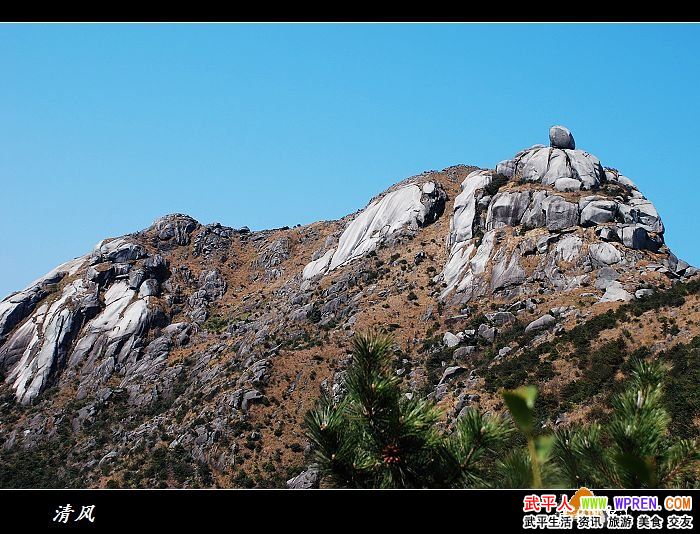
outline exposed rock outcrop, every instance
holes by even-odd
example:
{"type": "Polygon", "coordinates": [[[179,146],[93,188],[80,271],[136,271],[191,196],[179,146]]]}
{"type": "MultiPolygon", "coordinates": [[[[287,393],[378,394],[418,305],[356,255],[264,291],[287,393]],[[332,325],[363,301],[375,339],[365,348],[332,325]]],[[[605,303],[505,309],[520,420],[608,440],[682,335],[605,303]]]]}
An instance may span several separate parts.
{"type": "Polygon", "coordinates": [[[564,179],[578,181],[581,189],[595,189],[603,182],[605,174],[600,162],[595,156],[580,150],[545,147],[541,145],[537,145],[520,152],[511,160],[507,160],[499,163],[496,168],[496,172],[511,178],[517,177],[524,182],[538,182],[545,185],[554,186],[558,180],[564,179]]]}
{"type": "Polygon", "coordinates": [[[411,184],[392,191],[374,201],[354,218],[342,234],[333,253],[326,252],[321,258],[314,260],[305,267],[303,273],[304,278],[309,278],[332,270],[374,250],[381,241],[389,235],[403,228],[417,229],[435,221],[443,213],[446,197],[443,189],[434,182],[426,182],[421,185],[411,184]]]}
{"type": "Polygon", "coordinates": [[[587,263],[578,260],[586,228],[593,228],[599,242],[590,242],[589,255],[593,267],[621,263],[633,265],[637,257],[609,243],[616,242],[631,250],[659,251],[663,246],[663,224],[653,204],[641,195],[632,181],[613,170],[604,170],[597,158],[574,148],[573,135],[565,128],[557,126],[550,130],[551,148],[536,145],[497,165],[496,171],[474,171],[463,181],[460,194],[456,199],[447,242],[448,260],[438,280],[446,285],[440,297],[457,302],[465,302],[488,293],[506,290],[510,295],[539,280],[545,280],[559,289],[572,289],[584,282],[587,263]],[[544,256],[531,272],[525,271],[521,257],[534,252],[544,256]],[[549,242],[560,241],[555,250],[550,252],[549,242]],[[519,228],[517,235],[504,232],[508,228],[519,228]],[[559,239],[561,232],[576,232],[571,236],[559,239]],[[563,271],[557,262],[573,263],[563,271]],[[546,228],[551,234],[542,236],[538,228],[546,228]]]}
{"type": "Polygon", "coordinates": [[[81,257],[61,265],[37,280],[21,291],[10,295],[0,302],[0,343],[7,334],[30,314],[41,300],[54,291],[55,287],[64,277],[74,275],[85,262],[88,257],[81,257]]]}
{"type": "Polygon", "coordinates": [[[192,232],[199,227],[199,223],[190,216],[182,214],[172,214],[160,218],[155,221],[152,228],[157,239],[159,248],[164,248],[167,242],[170,247],[175,246],[185,246],[189,244],[192,232]]]}

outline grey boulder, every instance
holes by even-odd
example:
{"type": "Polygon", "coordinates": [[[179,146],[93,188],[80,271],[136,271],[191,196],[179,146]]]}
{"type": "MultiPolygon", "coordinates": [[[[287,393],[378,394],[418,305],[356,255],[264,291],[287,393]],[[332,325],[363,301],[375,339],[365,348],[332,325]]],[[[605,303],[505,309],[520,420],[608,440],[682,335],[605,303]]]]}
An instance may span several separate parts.
{"type": "Polygon", "coordinates": [[[485,324],[481,324],[478,329],[478,333],[479,337],[488,342],[493,342],[495,338],[496,333],[496,329],[485,324]]]}
{"type": "Polygon", "coordinates": [[[625,222],[635,224],[650,232],[664,234],[664,226],[656,209],[650,201],[644,198],[633,198],[626,204],[620,205],[620,210],[625,222]]]}
{"type": "Polygon", "coordinates": [[[159,240],[164,241],[172,240],[175,245],[183,246],[189,244],[190,240],[190,234],[200,225],[197,221],[188,215],[180,214],[171,214],[160,218],[155,221],[152,227],[155,231],[159,240]]]}
{"type": "Polygon", "coordinates": [[[453,354],[453,358],[457,360],[463,359],[475,353],[476,351],[476,346],[470,345],[466,346],[460,347],[455,350],[453,354]]]}
{"type": "Polygon", "coordinates": [[[319,487],[319,469],[316,465],[310,467],[292,479],[287,480],[286,484],[289,489],[314,489],[319,487]]]}
{"type": "Polygon", "coordinates": [[[559,196],[554,195],[546,198],[542,204],[546,214],[546,226],[550,231],[561,230],[578,225],[579,217],[579,213],[577,204],[572,203],[559,196]]]}
{"type": "Polygon", "coordinates": [[[514,314],[510,312],[504,311],[500,311],[492,313],[486,314],[486,318],[492,323],[498,326],[515,322],[516,318],[514,314]]]}
{"type": "Polygon", "coordinates": [[[536,228],[545,226],[546,222],[546,216],[543,204],[548,195],[546,191],[541,190],[539,191],[535,191],[532,196],[532,201],[530,205],[523,215],[521,222],[525,228],[536,228]]]}
{"type": "Polygon", "coordinates": [[[611,244],[606,242],[594,243],[589,246],[589,255],[594,262],[607,265],[618,263],[622,258],[621,254],[616,247],[611,244]]]}
{"type": "Polygon", "coordinates": [[[593,226],[615,221],[615,214],[617,210],[617,204],[615,201],[607,200],[595,200],[586,204],[581,211],[580,218],[580,226],[593,226]]]}
{"type": "Polygon", "coordinates": [[[596,274],[596,279],[594,285],[597,289],[605,289],[615,282],[619,279],[620,275],[616,270],[606,265],[599,269],[596,274]]]}
{"type": "Polygon", "coordinates": [[[607,287],[603,296],[603,297],[598,301],[602,303],[607,302],[612,302],[621,301],[626,302],[631,300],[635,297],[625,290],[620,282],[614,281],[607,287]]]}
{"type": "Polygon", "coordinates": [[[636,291],[635,292],[635,298],[639,299],[648,297],[654,294],[654,289],[644,288],[636,291]]]}
{"type": "Polygon", "coordinates": [[[459,366],[451,366],[446,368],[438,384],[442,384],[467,370],[463,367],[459,366]]]}
{"type": "Polygon", "coordinates": [[[546,314],[529,323],[525,328],[525,332],[536,330],[541,330],[552,326],[556,323],[556,319],[550,314],[546,314]]]}
{"type": "Polygon", "coordinates": [[[573,136],[569,129],[563,126],[556,125],[551,127],[549,132],[550,146],[562,149],[575,149],[575,141],[573,136]]]}
{"type": "Polygon", "coordinates": [[[459,337],[455,335],[450,332],[446,332],[443,336],[443,341],[445,345],[449,348],[455,347],[462,341],[459,337]]]}
{"type": "Polygon", "coordinates": [[[601,240],[609,242],[611,241],[618,242],[620,241],[620,237],[617,232],[615,228],[607,226],[596,229],[596,234],[601,240]]]}
{"type": "Polygon", "coordinates": [[[625,246],[636,250],[645,249],[655,251],[663,244],[662,238],[652,239],[647,232],[641,225],[629,225],[622,227],[622,241],[625,246]]]}
{"type": "Polygon", "coordinates": [[[139,297],[157,296],[159,292],[159,282],[155,279],[149,279],[144,281],[140,287],[139,293],[139,297]]]}
{"type": "Polygon", "coordinates": [[[506,226],[515,226],[519,224],[530,202],[530,195],[528,191],[508,193],[510,192],[498,193],[491,202],[488,210],[486,228],[489,230],[506,226]]]}

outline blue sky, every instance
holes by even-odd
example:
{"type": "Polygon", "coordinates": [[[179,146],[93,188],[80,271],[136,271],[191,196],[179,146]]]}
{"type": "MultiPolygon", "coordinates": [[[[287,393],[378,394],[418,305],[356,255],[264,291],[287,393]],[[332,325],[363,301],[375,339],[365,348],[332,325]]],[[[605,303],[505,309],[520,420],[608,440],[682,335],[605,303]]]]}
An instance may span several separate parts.
{"type": "Polygon", "coordinates": [[[0,25],[0,175],[2,206],[0,210],[0,296],[19,289],[60,262],[87,252],[98,240],[142,229],[163,213],[186,212],[201,221],[260,229],[337,218],[363,207],[372,196],[407,176],[460,163],[491,167],[527,145],[547,141],[547,127],[558,122],[572,128],[578,145],[629,176],[656,205],[666,223],[668,244],[680,257],[700,265],[698,218],[700,169],[698,157],[700,25],[489,25],[444,24],[86,25],[0,25]]]}

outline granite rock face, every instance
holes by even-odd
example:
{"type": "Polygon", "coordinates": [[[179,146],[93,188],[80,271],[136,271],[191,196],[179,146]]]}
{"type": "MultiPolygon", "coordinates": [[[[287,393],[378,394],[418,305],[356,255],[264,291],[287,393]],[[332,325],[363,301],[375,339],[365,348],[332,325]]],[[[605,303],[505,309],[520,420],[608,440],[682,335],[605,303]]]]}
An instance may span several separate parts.
{"type": "Polygon", "coordinates": [[[575,182],[580,183],[579,188],[588,190],[598,188],[603,181],[605,173],[598,159],[589,153],[579,150],[565,148],[545,147],[541,145],[535,145],[530,148],[519,152],[513,159],[500,162],[496,167],[496,172],[510,178],[516,177],[525,182],[537,182],[547,185],[553,186],[560,180],[568,180],[568,182],[561,182],[562,185],[566,184],[568,189],[575,189],[575,182]]]}
{"type": "Polygon", "coordinates": [[[155,221],[153,226],[158,240],[166,243],[170,242],[175,246],[184,246],[189,244],[191,233],[200,225],[197,221],[188,215],[180,214],[172,214],[160,218],[155,221]]]}
{"type": "MultiPolygon", "coordinates": [[[[498,164],[495,172],[482,170],[471,173],[462,183],[461,192],[456,199],[447,240],[448,258],[442,272],[435,280],[445,284],[440,298],[454,302],[464,302],[495,293],[508,296],[529,291],[542,281],[558,289],[573,289],[585,282],[591,268],[622,263],[631,267],[639,258],[632,251],[650,251],[655,253],[664,250],[664,226],[654,205],[640,193],[632,181],[613,169],[604,169],[596,157],[575,147],[571,131],[556,125],[550,131],[550,147],[535,145],[498,164]],[[541,257],[536,266],[525,269],[523,258],[533,253],[541,257]],[[588,245],[588,255],[580,256],[581,246],[588,245]],[[564,269],[560,261],[572,264],[564,269]],[[546,229],[548,233],[543,235],[539,229],[546,229]]],[[[626,296],[619,292],[612,296],[626,296]]]]}
{"type": "MultiPolygon", "coordinates": [[[[178,214],[160,218],[145,232],[99,242],[90,254],[59,266],[21,292],[8,297],[0,305],[0,330],[7,336],[0,345],[0,366],[20,403],[29,405],[50,385],[67,379],[76,380],[78,395],[97,389],[114,375],[122,376],[125,381],[149,362],[148,356],[160,354],[166,345],[165,338],[149,345],[149,331],[169,325],[168,303],[175,302],[169,262],[158,252],[147,252],[148,245],[164,253],[190,245],[190,236],[200,225],[191,217],[178,214]],[[163,291],[167,293],[164,300],[160,298],[163,291]]],[[[226,281],[203,271],[200,280],[200,293],[195,292],[189,299],[194,308],[201,298],[210,302],[221,296],[226,281]]]]}
{"type": "Polygon", "coordinates": [[[488,209],[486,223],[486,229],[489,230],[506,226],[516,226],[521,221],[524,214],[530,203],[530,193],[526,191],[510,193],[505,192],[496,194],[490,202],[488,209]]]}
{"type": "Polygon", "coordinates": [[[61,265],[34,282],[23,290],[13,294],[0,301],[0,342],[15,327],[27,317],[41,300],[52,292],[52,288],[61,281],[64,277],[72,275],[85,263],[87,257],[81,257],[61,265]]]}
{"type": "Polygon", "coordinates": [[[412,230],[416,230],[433,222],[443,213],[445,204],[445,192],[439,185],[433,182],[426,182],[422,184],[409,184],[389,192],[380,198],[372,202],[352,220],[340,237],[336,248],[328,251],[320,258],[312,261],[304,269],[303,274],[304,278],[310,278],[333,270],[372,251],[390,235],[405,228],[412,230]]]}

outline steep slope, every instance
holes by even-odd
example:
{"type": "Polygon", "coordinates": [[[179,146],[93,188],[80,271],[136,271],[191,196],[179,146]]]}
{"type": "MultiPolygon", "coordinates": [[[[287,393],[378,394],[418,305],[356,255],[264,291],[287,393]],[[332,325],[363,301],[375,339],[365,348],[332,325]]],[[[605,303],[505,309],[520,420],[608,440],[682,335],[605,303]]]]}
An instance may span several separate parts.
{"type": "MultiPolygon", "coordinates": [[[[396,340],[396,369],[410,393],[431,395],[444,409],[448,426],[467,404],[500,411],[497,389],[536,381],[543,391],[543,424],[563,424],[605,409],[608,392],[624,378],[626,360],[637,349],[660,355],[692,374],[697,368],[698,303],[696,269],[675,257],[664,243],[664,226],[656,210],[628,178],[575,147],[572,134],[560,126],[550,131],[550,148],[538,144],[489,170],[458,166],[410,177],[376,197],[360,212],[336,221],[259,232],[202,224],[181,213],[160,218],[147,230],[101,242],[89,253],[63,265],[0,303],[0,395],[0,485],[146,486],[281,486],[306,464],[302,416],[324,390],[339,398],[343,393],[343,373],[353,332],[378,326],[392,331],[396,340]]],[[[680,374],[675,402],[678,421],[690,433],[698,432],[698,416],[688,404],[680,374]]],[[[314,484],[307,472],[294,485],[314,484]]]]}

